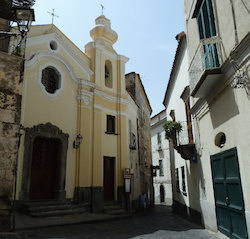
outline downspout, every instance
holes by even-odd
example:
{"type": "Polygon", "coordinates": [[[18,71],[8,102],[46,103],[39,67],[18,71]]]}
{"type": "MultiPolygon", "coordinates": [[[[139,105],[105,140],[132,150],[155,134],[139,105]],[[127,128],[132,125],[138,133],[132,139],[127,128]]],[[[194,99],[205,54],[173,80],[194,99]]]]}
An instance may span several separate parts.
{"type": "MultiPolygon", "coordinates": [[[[119,80],[119,82],[117,82],[117,118],[118,122],[117,127],[117,134],[118,139],[117,144],[117,157],[119,160],[119,161],[117,160],[117,176],[116,174],[117,181],[116,186],[117,184],[117,190],[118,188],[120,182],[119,177],[121,175],[119,175],[122,171],[122,169],[121,164],[122,166],[121,157],[122,154],[121,149],[121,136],[122,138],[121,131],[121,97],[121,76],[120,74],[121,60],[118,61],[117,77],[119,80]],[[120,93],[120,94],[118,93],[119,91],[120,93]],[[119,165],[118,163],[119,162],[119,165]]],[[[119,196],[117,191],[117,197],[119,196]]],[[[118,201],[118,198],[117,199],[118,201]]]]}
{"type": "MultiPolygon", "coordinates": [[[[78,101],[77,108],[78,106],[77,113],[77,134],[81,132],[81,106],[82,102],[81,95],[81,80],[79,80],[78,85],[78,101]]],[[[80,145],[77,149],[76,147],[76,171],[75,184],[75,188],[77,188],[77,201],[78,199],[79,182],[80,168],[80,145]]]]}
{"type": "MultiPolygon", "coordinates": [[[[91,161],[91,173],[90,178],[91,176],[90,193],[90,207],[91,213],[93,210],[93,191],[94,173],[94,151],[93,151],[95,143],[94,145],[94,143],[95,121],[95,88],[92,88],[93,95],[92,102],[92,138],[91,153],[91,157],[90,155],[91,161]]],[[[93,78],[94,76],[94,84],[96,84],[96,78],[95,80],[96,74],[96,47],[95,45],[93,57],[94,64],[93,68],[95,76],[94,74],[93,78]]],[[[93,44],[95,44],[94,42],[93,44]]]]}
{"type": "Polygon", "coordinates": [[[234,10],[233,0],[230,0],[230,2],[232,13],[233,18],[234,28],[235,42],[235,46],[238,45],[239,42],[238,37],[237,28],[235,14],[235,8],[234,10]]]}

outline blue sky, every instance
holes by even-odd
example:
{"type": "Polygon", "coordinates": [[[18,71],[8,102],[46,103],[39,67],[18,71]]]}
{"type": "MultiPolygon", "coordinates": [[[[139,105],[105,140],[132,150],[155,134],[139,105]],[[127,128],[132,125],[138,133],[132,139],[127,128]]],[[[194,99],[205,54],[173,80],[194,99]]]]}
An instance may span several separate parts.
{"type": "Polygon", "coordinates": [[[73,42],[84,52],[84,47],[91,39],[89,32],[95,25],[95,20],[101,13],[100,2],[105,6],[104,15],[111,20],[111,27],[118,33],[118,41],[115,43],[114,48],[118,54],[124,55],[130,59],[126,66],[126,73],[133,72],[139,73],[143,83],[153,111],[152,116],[164,109],[163,102],[164,95],[169,77],[177,45],[175,37],[177,34],[184,30],[184,21],[182,0],[84,0],[36,0],[36,4],[34,5],[36,21],[34,24],[48,24],[52,22],[51,17],[47,12],[55,8],[55,14],[59,16],[54,18],[54,24],[73,42]]]}

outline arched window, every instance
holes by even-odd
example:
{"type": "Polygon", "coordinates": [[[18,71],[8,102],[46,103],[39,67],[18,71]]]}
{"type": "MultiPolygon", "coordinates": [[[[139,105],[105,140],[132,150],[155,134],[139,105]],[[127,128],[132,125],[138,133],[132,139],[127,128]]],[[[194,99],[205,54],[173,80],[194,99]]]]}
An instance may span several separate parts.
{"type": "Polygon", "coordinates": [[[105,63],[105,86],[109,88],[112,88],[113,85],[112,82],[113,84],[112,79],[112,65],[110,61],[108,59],[105,63]]]}
{"type": "Polygon", "coordinates": [[[61,76],[60,74],[55,68],[51,67],[46,67],[42,72],[42,79],[41,81],[44,86],[46,91],[51,94],[54,94],[61,86],[61,76]]]}

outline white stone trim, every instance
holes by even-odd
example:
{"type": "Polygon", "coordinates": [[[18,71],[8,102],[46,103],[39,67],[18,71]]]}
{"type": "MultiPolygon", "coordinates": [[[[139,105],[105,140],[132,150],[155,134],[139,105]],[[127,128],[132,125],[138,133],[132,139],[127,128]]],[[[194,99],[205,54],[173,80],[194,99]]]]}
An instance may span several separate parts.
{"type": "MultiPolygon", "coordinates": [[[[86,63],[81,60],[74,51],[75,50],[71,48],[64,42],[62,37],[55,33],[51,33],[51,34],[42,35],[34,37],[31,37],[27,39],[26,48],[27,48],[30,46],[32,46],[46,43],[47,41],[48,49],[49,51],[54,53],[57,51],[53,51],[51,50],[49,45],[50,41],[55,40],[58,44],[58,48],[61,47],[79,67],[88,75],[92,75],[93,73],[89,68],[85,67],[86,63]]],[[[83,52],[79,49],[79,53],[80,51],[85,57],[89,59],[83,52]]],[[[27,59],[30,59],[31,56],[28,56],[27,59]]]]}
{"type": "Polygon", "coordinates": [[[40,66],[39,69],[39,74],[37,78],[37,82],[40,88],[44,95],[49,97],[54,98],[58,97],[64,90],[64,75],[59,66],[51,62],[46,62],[46,63],[40,66]],[[47,67],[52,67],[56,69],[60,74],[60,86],[56,91],[54,94],[52,94],[46,91],[45,87],[42,83],[42,71],[47,67]]]}
{"type": "Polygon", "coordinates": [[[130,59],[127,57],[122,55],[118,55],[118,60],[123,61],[121,62],[127,63],[130,59]]]}
{"type": "MultiPolygon", "coordinates": [[[[103,45],[97,42],[89,42],[89,43],[85,45],[85,51],[89,51],[93,48],[95,48],[99,50],[105,55],[114,60],[115,60],[115,61],[120,59],[118,54],[117,54],[113,48],[112,48],[114,52],[110,51],[105,48],[105,45],[103,45]]],[[[124,57],[123,55],[123,60],[124,58],[126,59],[125,55],[124,57]]]]}
{"type": "Polygon", "coordinates": [[[93,72],[89,69],[85,66],[84,68],[84,64],[81,68],[87,75],[87,80],[85,79],[77,78],[73,69],[73,68],[69,62],[64,58],[56,54],[52,54],[54,53],[50,51],[40,50],[41,51],[34,52],[34,54],[30,59],[25,61],[25,68],[31,68],[34,64],[39,63],[39,61],[45,58],[46,58],[58,61],[59,62],[64,65],[70,75],[73,82],[78,84],[80,81],[83,86],[88,81],[90,81],[90,76],[91,76],[93,72]],[[89,74],[90,72],[91,71],[91,74],[89,74]]]}
{"type": "Polygon", "coordinates": [[[127,115],[126,112],[116,111],[108,109],[100,105],[96,104],[94,104],[94,108],[97,109],[101,110],[112,115],[121,115],[126,116],[127,115]]]}
{"type": "Polygon", "coordinates": [[[128,104],[128,100],[127,99],[119,98],[109,95],[106,93],[102,91],[98,90],[95,89],[94,93],[99,96],[100,96],[105,99],[115,103],[119,102],[126,105],[128,104]]]}
{"type": "Polygon", "coordinates": [[[47,42],[48,46],[48,48],[51,52],[58,53],[59,49],[60,51],[61,45],[62,44],[59,44],[57,40],[53,39],[51,39],[51,40],[47,42]],[[56,42],[57,46],[57,49],[55,50],[51,49],[50,44],[52,41],[56,42]]]}

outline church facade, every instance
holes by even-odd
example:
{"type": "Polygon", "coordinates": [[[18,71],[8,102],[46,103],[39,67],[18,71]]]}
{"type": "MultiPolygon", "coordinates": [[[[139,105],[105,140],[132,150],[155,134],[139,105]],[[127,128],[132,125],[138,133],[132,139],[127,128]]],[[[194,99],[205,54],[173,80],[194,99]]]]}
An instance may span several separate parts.
{"type": "MultiPolygon", "coordinates": [[[[138,117],[139,112],[144,112],[145,123],[150,128],[150,115],[152,111],[143,87],[137,88],[142,96],[144,109],[140,108],[126,88],[125,67],[128,58],[119,54],[113,49],[113,45],[118,39],[117,33],[111,29],[111,21],[102,15],[96,19],[96,25],[90,32],[93,41],[85,45],[85,54],[80,50],[57,28],[53,25],[47,25],[33,26],[28,35],[25,55],[26,59],[24,77],[21,119],[21,123],[24,127],[24,133],[22,137],[19,152],[17,182],[17,200],[22,201],[45,200],[70,200],[80,203],[89,203],[90,210],[94,212],[102,211],[104,201],[111,201],[124,202],[125,198],[136,201],[140,193],[146,189],[150,199],[152,194],[151,165],[151,151],[150,140],[146,147],[149,152],[141,155],[143,164],[138,164],[138,167],[146,167],[145,175],[139,176],[137,195],[125,197],[124,180],[124,170],[129,174],[128,178],[133,178],[135,174],[131,167],[138,158],[140,148],[138,128],[134,122],[141,121],[138,117]],[[133,122],[133,135],[131,129],[131,122],[133,122]]],[[[127,196],[136,187],[131,181],[127,196]]],[[[147,137],[150,138],[150,130],[147,137]]]]}

